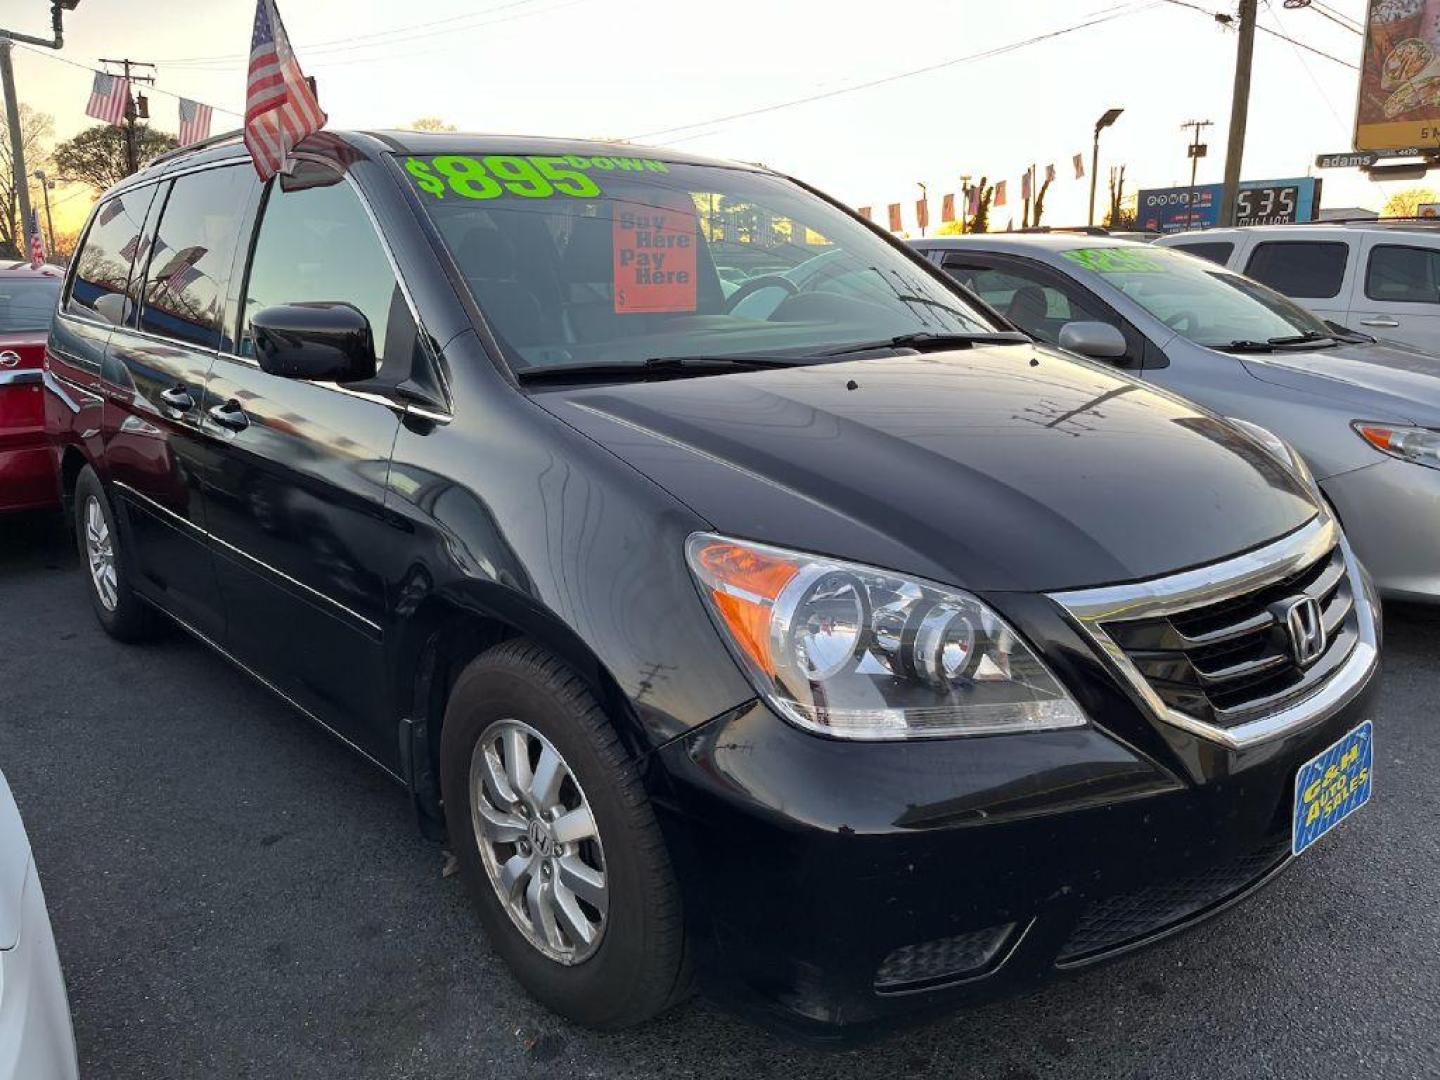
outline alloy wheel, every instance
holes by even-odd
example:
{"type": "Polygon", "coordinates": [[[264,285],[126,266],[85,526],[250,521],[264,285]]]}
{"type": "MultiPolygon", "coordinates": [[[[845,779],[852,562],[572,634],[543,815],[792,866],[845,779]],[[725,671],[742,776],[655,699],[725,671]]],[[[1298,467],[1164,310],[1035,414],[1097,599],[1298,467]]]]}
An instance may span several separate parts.
{"type": "Polygon", "coordinates": [[[110,529],[99,501],[93,494],[86,499],[84,525],[86,553],[91,576],[98,597],[105,610],[114,612],[118,602],[118,586],[113,545],[110,529]]]}
{"type": "Polygon", "coordinates": [[[535,949],[556,962],[573,966],[592,955],[603,936],[608,912],[607,876],[600,837],[592,809],[574,774],[554,745],[536,729],[518,720],[504,719],[489,725],[473,749],[469,778],[473,828],[489,880],[512,922],[535,949]]]}

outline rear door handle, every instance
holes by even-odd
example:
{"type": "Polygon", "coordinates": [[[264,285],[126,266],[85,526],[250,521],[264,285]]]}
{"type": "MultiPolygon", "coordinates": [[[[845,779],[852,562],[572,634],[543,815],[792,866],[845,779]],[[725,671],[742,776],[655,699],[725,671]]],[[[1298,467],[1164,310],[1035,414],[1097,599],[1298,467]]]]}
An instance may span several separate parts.
{"type": "Polygon", "coordinates": [[[1400,325],[1398,321],[1388,317],[1378,316],[1359,320],[1360,324],[1365,326],[1378,327],[1394,328],[1400,325]]]}
{"type": "Polygon", "coordinates": [[[222,427],[232,431],[242,431],[248,427],[249,423],[248,418],[238,402],[231,400],[212,407],[208,410],[208,414],[212,421],[222,427]]]}
{"type": "Polygon", "coordinates": [[[186,387],[182,385],[176,385],[161,392],[160,396],[163,403],[170,408],[180,412],[186,412],[193,408],[195,403],[193,398],[186,387]]]}

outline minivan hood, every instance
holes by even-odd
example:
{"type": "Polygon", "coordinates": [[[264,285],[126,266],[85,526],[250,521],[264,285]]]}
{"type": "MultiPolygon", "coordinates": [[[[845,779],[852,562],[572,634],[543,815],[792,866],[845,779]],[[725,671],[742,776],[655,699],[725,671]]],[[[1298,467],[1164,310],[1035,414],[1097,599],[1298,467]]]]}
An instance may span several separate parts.
{"type": "Polygon", "coordinates": [[[1312,518],[1317,508],[1291,475],[1262,450],[1210,414],[1128,377],[1036,347],[975,347],[959,351],[880,358],[767,371],[539,392],[534,399],[669,491],[723,533],[916,573],[977,590],[1051,590],[1146,578],[1235,555],[1281,536],[1312,518]]]}
{"type": "Polygon", "coordinates": [[[1240,355],[1240,359],[1253,376],[1272,384],[1313,393],[1352,405],[1356,419],[1401,422],[1431,426],[1440,425],[1440,358],[1397,342],[1344,344],[1324,349],[1240,355]]]}

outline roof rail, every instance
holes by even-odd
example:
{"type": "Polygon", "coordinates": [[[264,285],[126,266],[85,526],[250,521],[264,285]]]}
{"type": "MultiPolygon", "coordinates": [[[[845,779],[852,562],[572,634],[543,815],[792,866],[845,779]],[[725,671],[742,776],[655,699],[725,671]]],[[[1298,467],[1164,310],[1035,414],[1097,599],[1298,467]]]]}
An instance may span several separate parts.
{"type": "Polygon", "coordinates": [[[198,141],[168,151],[152,159],[146,164],[146,168],[169,161],[194,151],[224,143],[243,136],[243,129],[235,129],[230,131],[219,133],[198,141]]]}

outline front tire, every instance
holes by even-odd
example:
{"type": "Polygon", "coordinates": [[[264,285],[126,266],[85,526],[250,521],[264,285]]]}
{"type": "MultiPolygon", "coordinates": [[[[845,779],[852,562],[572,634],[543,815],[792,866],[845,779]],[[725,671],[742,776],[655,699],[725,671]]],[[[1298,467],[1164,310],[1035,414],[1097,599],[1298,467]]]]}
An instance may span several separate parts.
{"type": "Polygon", "coordinates": [[[87,589],[97,618],[107,633],[119,641],[136,642],[156,637],[163,627],[159,614],[139,598],[130,585],[128,552],[123,552],[112,506],[92,466],[86,465],[78,475],[74,498],[76,539],[86,572],[87,589]]]}
{"type": "Polygon", "coordinates": [[[490,939],[525,988],[548,1008],[585,1026],[614,1030],[650,1019],[687,993],[689,977],[679,893],[663,840],[639,778],[600,705],[573,671],[541,647],[520,639],[504,642],[472,661],[457,680],[447,707],[441,735],[441,783],[451,847],[490,939]]]}

